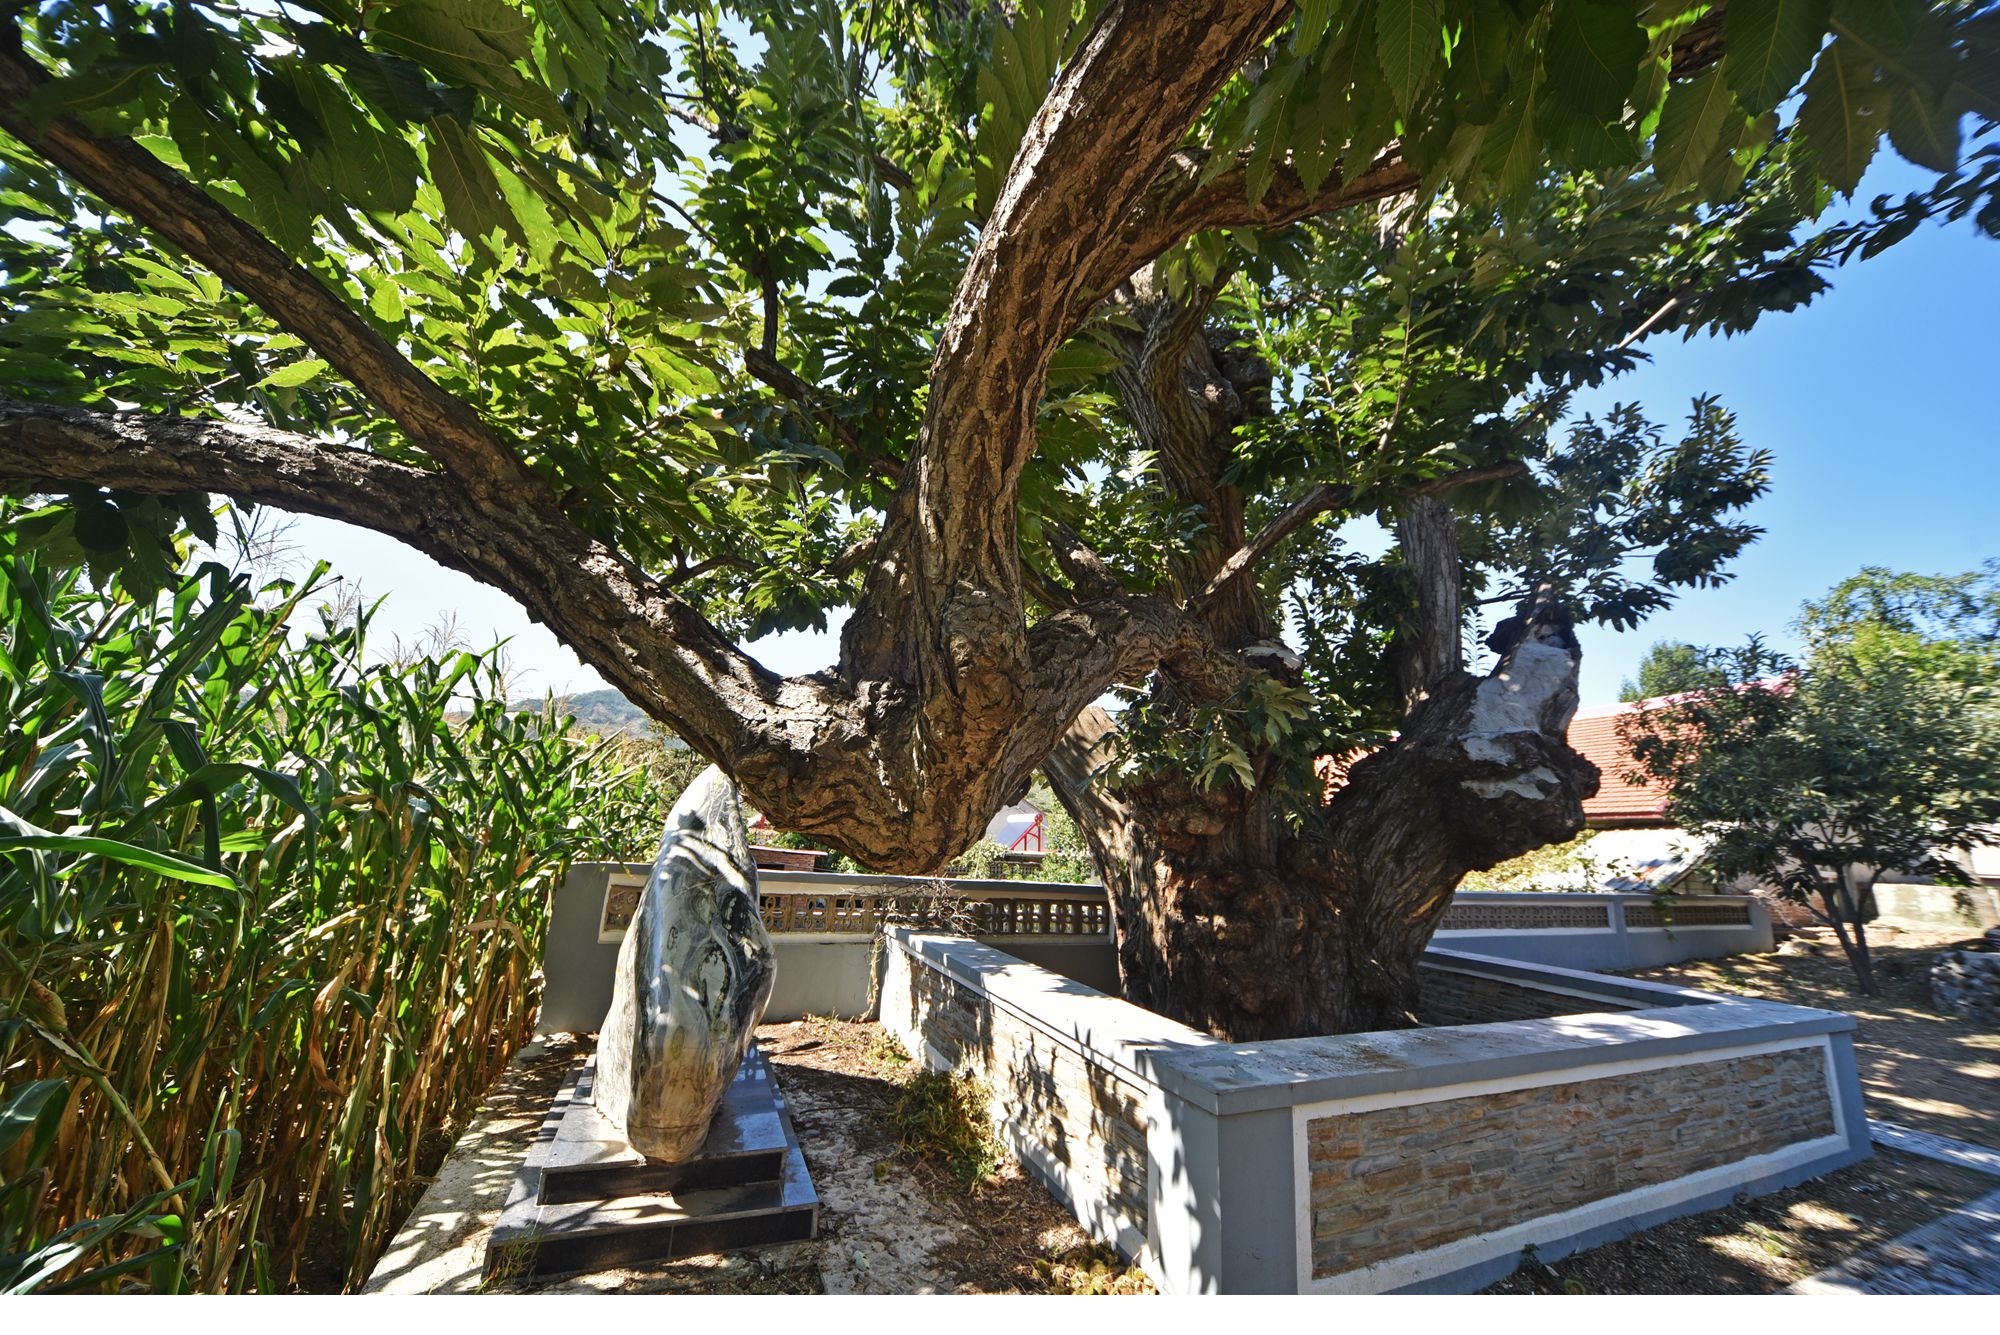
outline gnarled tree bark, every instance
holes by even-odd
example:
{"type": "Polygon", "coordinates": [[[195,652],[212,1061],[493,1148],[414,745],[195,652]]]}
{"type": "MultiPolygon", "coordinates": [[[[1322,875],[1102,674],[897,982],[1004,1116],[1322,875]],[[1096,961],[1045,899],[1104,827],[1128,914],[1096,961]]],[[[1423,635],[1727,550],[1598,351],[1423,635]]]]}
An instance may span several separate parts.
{"type": "MultiPolygon", "coordinates": [[[[0,28],[0,127],[256,302],[383,409],[437,468],[413,467],[281,432],[147,415],[0,403],[0,486],[15,492],[97,486],[176,492],[202,490],[367,525],[511,594],[619,689],[728,772],[777,825],[814,834],[881,869],[928,872],[969,845],[1046,757],[1114,889],[1125,975],[1135,999],[1236,1037],[1268,1036],[1400,1022],[1411,1008],[1415,958],[1461,873],[1569,832],[1594,777],[1560,742],[1574,694],[1575,643],[1552,608],[1536,609],[1494,676],[1468,676],[1438,621],[1413,639],[1411,709],[1401,741],[1364,761],[1305,831],[1285,833],[1258,793],[1197,793],[1168,781],[1121,791],[1092,781],[1108,740],[1091,700],[1158,669],[1160,688],[1191,702],[1223,700],[1253,672],[1287,672],[1276,629],[1247,576],[1298,524],[1356,499],[1347,484],[1324,482],[1253,537],[1244,496],[1221,483],[1230,433],[1255,406],[1257,372],[1203,338],[1200,307],[1179,311],[1145,288],[1146,266],[1196,231],[1272,225],[1411,191],[1420,178],[1393,150],[1309,190],[1285,163],[1253,203],[1240,168],[1213,174],[1185,138],[1216,92],[1282,24],[1288,0],[1193,0],[1173,5],[1106,4],[1028,130],[943,326],[922,429],[900,478],[835,670],[785,679],[735,647],[664,581],[580,528],[504,436],[428,378],[318,278],[137,143],[29,111],[47,75],[0,28]],[[1134,424],[1163,457],[1172,486],[1207,513],[1208,540],[1179,559],[1169,592],[1132,594],[1074,550],[1064,556],[1075,586],[1031,626],[1018,547],[1018,477],[1031,454],[1050,356],[1114,292],[1147,320],[1118,378],[1134,424]]],[[[1419,503],[1410,513],[1439,535],[1449,529],[1419,503]]]]}
{"type": "MultiPolygon", "coordinates": [[[[1058,796],[1084,833],[1110,894],[1127,999],[1239,1041],[1412,1024],[1419,994],[1417,963],[1463,875],[1573,834],[1582,824],[1581,801],[1596,791],[1597,770],[1566,746],[1580,656],[1566,613],[1547,595],[1530,601],[1495,637],[1501,661],[1482,679],[1463,668],[1460,560],[1448,484],[1505,475],[1501,464],[1415,491],[1403,505],[1396,530],[1411,596],[1391,654],[1406,715],[1395,743],[1353,764],[1338,789],[1294,828],[1263,786],[1199,788],[1188,774],[1167,771],[1114,780],[1117,724],[1100,709],[1085,710],[1044,767],[1058,796]]],[[[1248,538],[1243,496],[1224,482],[1233,432],[1256,407],[1269,374],[1250,359],[1216,352],[1201,326],[1202,300],[1180,305],[1151,293],[1144,274],[1120,291],[1131,327],[1116,381],[1127,417],[1161,463],[1162,486],[1203,513],[1206,537],[1173,570],[1218,653],[1238,664],[1236,674],[1189,674],[1184,663],[1166,657],[1154,675],[1154,702],[1183,713],[1222,703],[1250,672],[1291,672],[1247,571],[1261,555],[1316,515],[1356,501],[1350,487],[1321,485],[1248,538]]],[[[1250,755],[1259,778],[1270,755],[1250,755]]]]}
{"type": "Polygon", "coordinates": [[[1292,831],[1264,793],[1232,787],[1203,793],[1178,775],[1121,785],[1106,781],[1115,750],[1116,722],[1095,706],[1078,719],[1045,766],[1058,795],[1085,833],[1110,892],[1118,939],[1120,978],[1127,1000],[1237,1041],[1403,1027],[1414,1022],[1419,999],[1418,962],[1463,875],[1573,834],[1583,824],[1582,801],[1597,791],[1597,769],[1567,746],[1564,733],[1576,706],[1577,647],[1559,607],[1549,603],[1521,617],[1521,640],[1485,678],[1455,669],[1411,711],[1395,743],[1358,761],[1321,810],[1292,831]]]}
{"type": "MultiPolygon", "coordinates": [[[[1139,679],[1165,654],[1203,654],[1203,627],[1167,598],[1108,593],[1027,624],[1020,585],[1016,481],[1030,453],[1049,357],[1087,312],[1093,276],[1172,245],[1218,207],[1169,162],[1196,116],[1290,10],[1285,0],[1205,0],[1169,7],[1109,5],[1070,62],[1029,131],[946,321],[924,426],[871,559],[869,579],[835,672],[787,679],[763,669],[660,581],[583,531],[472,408],[445,393],[312,274],[133,140],[96,134],[71,117],[39,118],[28,103],[46,80],[9,28],[0,31],[0,125],[103,199],[242,290],[383,408],[442,469],[422,488],[423,522],[385,488],[334,489],[321,501],[271,474],[314,469],[301,452],[328,448],[293,436],[293,453],[250,459],[226,449],[201,458],[177,428],[122,413],[52,417],[33,405],[11,405],[0,423],[0,481],[15,490],[107,484],[169,470],[178,490],[205,489],[252,500],[287,495],[294,507],[393,533],[447,565],[509,591],[619,689],[728,771],[774,822],[817,835],[884,870],[930,871],[977,839],[989,817],[1028,777],[1077,711],[1117,681],[1139,679]],[[1117,241],[1128,214],[1147,220],[1137,237],[1117,241]],[[175,462],[143,456],[165,446],[175,462]]],[[[231,429],[216,423],[203,441],[221,442],[231,429]]]]}

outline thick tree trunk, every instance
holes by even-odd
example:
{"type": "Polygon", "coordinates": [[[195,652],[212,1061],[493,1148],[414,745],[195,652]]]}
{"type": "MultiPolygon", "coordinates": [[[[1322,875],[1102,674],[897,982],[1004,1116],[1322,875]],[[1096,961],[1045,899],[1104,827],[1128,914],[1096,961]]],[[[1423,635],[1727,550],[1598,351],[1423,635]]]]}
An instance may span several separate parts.
{"type": "MultiPolygon", "coordinates": [[[[1573,834],[1582,825],[1581,799],[1596,791],[1596,769],[1566,747],[1566,728],[1576,706],[1577,645],[1558,601],[1539,595],[1495,637],[1502,661],[1484,680],[1463,671],[1460,556],[1454,512],[1438,494],[1413,494],[1398,515],[1397,532],[1410,608],[1391,657],[1406,718],[1398,741],[1352,766],[1347,782],[1296,829],[1277,809],[1269,788],[1223,782],[1204,792],[1181,772],[1111,781],[1116,723],[1095,707],[1080,716],[1043,768],[1085,835],[1110,896],[1126,999],[1238,1041],[1405,1026],[1416,1020],[1419,959],[1463,875],[1573,834]]],[[[1187,659],[1165,658],[1157,672],[1156,701],[1175,711],[1220,704],[1251,673],[1293,673],[1253,580],[1232,574],[1234,555],[1249,549],[1246,497],[1225,483],[1236,429],[1265,407],[1269,369],[1210,341],[1203,329],[1204,297],[1173,302],[1140,272],[1115,297],[1127,317],[1115,383],[1128,421],[1160,462],[1163,486],[1204,514],[1203,537],[1172,563],[1175,592],[1197,610],[1215,648],[1238,664],[1238,675],[1191,679],[1187,659]]],[[[1286,533],[1318,512],[1293,505],[1263,530],[1286,533]]],[[[1270,756],[1251,755],[1251,772],[1262,775],[1270,756]]]]}
{"type": "Polygon", "coordinates": [[[1516,642],[1486,678],[1457,671],[1436,684],[1394,744],[1358,762],[1314,819],[1293,834],[1261,794],[1229,787],[1202,792],[1173,776],[1118,786],[1107,781],[1117,726],[1101,709],[1084,712],[1045,767],[1058,795],[1085,833],[1111,898],[1125,998],[1196,1027],[1239,1041],[1401,1027],[1414,1023],[1419,997],[1418,962],[1464,874],[1572,835],[1583,824],[1581,802],[1597,790],[1597,770],[1565,744],[1566,728],[1576,706],[1577,647],[1559,607],[1549,602],[1524,618],[1516,642]]]}

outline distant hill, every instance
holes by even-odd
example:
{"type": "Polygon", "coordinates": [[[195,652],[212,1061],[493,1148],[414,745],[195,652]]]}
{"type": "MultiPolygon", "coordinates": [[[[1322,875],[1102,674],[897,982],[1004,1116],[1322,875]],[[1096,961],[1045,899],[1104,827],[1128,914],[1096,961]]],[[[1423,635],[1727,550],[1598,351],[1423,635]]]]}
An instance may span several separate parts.
{"type": "MultiPolygon", "coordinates": [[[[570,714],[587,729],[607,735],[617,733],[643,734],[649,721],[648,716],[613,689],[603,689],[556,699],[558,712],[570,714]]],[[[513,709],[539,712],[544,707],[541,700],[513,701],[513,709]]]]}

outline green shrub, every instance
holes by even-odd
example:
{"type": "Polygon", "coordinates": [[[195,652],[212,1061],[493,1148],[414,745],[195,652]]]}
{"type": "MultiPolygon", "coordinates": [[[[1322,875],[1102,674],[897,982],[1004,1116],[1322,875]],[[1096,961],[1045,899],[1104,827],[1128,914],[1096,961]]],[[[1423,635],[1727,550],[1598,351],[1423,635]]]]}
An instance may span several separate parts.
{"type": "Polygon", "coordinates": [[[920,1072],[904,1085],[890,1111],[890,1125],[904,1153],[941,1169],[969,1190],[989,1179],[1004,1161],[1006,1154],[994,1137],[987,1115],[990,1095],[984,1085],[968,1071],[952,1073],[920,1072]]]}
{"type": "Polygon", "coordinates": [[[995,879],[1003,877],[1005,860],[1007,850],[992,840],[983,839],[947,863],[946,876],[956,879],[995,879]]]}

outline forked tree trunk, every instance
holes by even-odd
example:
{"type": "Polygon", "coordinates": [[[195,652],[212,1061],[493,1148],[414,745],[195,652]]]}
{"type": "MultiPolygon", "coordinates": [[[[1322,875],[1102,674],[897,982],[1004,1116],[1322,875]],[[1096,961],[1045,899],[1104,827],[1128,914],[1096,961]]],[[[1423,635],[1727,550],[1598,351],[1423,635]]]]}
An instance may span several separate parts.
{"type": "Polygon", "coordinates": [[[1850,964],[1862,993],[1872,997],[1880,994],[1874,977],[1870,950],[1866,937],[1866,923],[1875,917],[1872,877],[1865,890],[1856,886],[1851,868],[1842,867],[1831,882],[1821,881],[1826,916],[1850,964]]]}
{"type": "Polygon", "coordinates": [[[1346,782],[1294,834],[1262,795],[1222,786],[1203,793],[1176,775],[1119,785],[1108,778],[1117,725],[1099,709],[1085,712],[1046,765],[1058,795],[1084,832],[1110,894],[1125,998],[1192,1026],[1238,1041],[1404,1027],[1416,1022],[1420,958],[1464,874],[1573,835],[1582,825],[1581,803],[1597,789],[1597,770],[1563,740],[1576,704],[1576,648],[1565,619],[1550,605],[1489,677],[1452,673],[1412,711],[1399,741],[1354,764],[1346,782]]]}
{"type": "MultiPolygon", "coordinates": [[[[1577,645],[1559,601],[1539,594],[1495,635],[1501,663],[1483,680],[1463,671],[1460,557],[1454,511],[1438,497],[1414,496],[1398,515],[1397,533],[1410,607],[1391,654],[1405,716],[1398,741],[1352,766],[1347,782],[1295,826],[1278,810],[1267,786],[1196,788],[1187,774],[1159,773],[1137,781],[1113,779],[1116,723],[1094,706],[1077,719],[1043,767],[1083,833],[1110,895],[1125,998],[1193,1026],[1240,1041],[1400,1027],[1416,1022],[1419,959],[1464,874],[1575,834],[1598,775],[1564,740],[1576,699],[1577,645]]],[[[1159,457],[1162,487],[1204,515],[1203,539],[1176,557],[1171,574],[1179,596],[1195,595],[1215,644],[1235,657],[1243,672],[1289,674],[1274,624],[1250,578],[1216,581],[1226,556],[1246,542],[1246,500],[1227,478],[1236,428],[1265,407],[1270,371],[1245,351],[1211,343],[1202,328],[1206,300],[1170,301],[1140,273],[1119,294],[1129,318],[1114,383],[1139,439],[1159,457]]],[[[1227,679],[1192,680],[1179,662],[1163,661],[1156,682],[1157,702],[1175,711],[1223,702],[1233,686],[1227,679]]],[[[1268,757],[1251,755],[1255,775],[1268,757]]]]}

